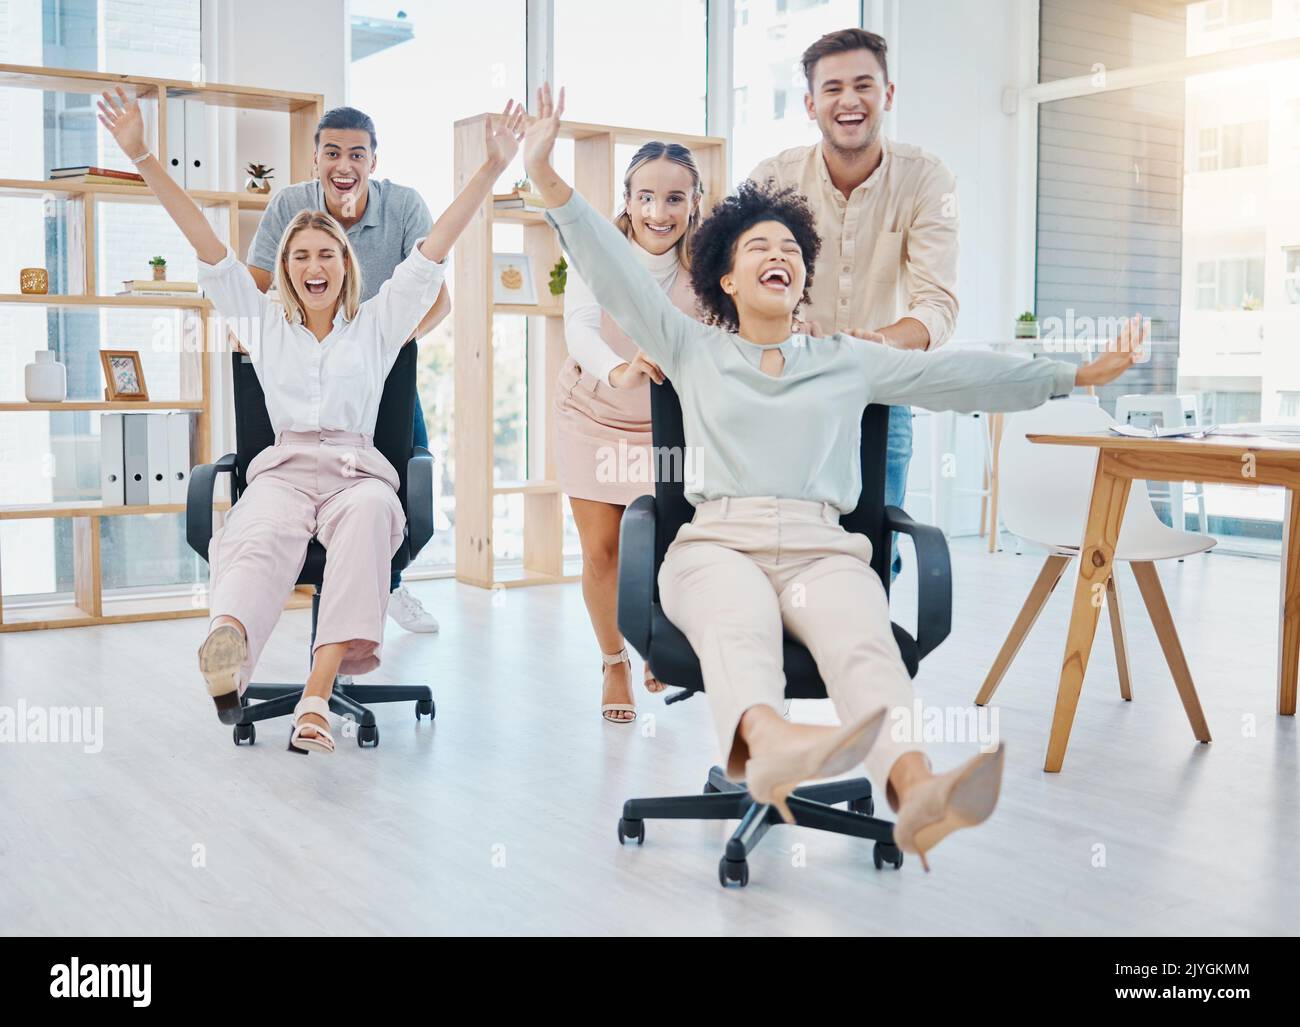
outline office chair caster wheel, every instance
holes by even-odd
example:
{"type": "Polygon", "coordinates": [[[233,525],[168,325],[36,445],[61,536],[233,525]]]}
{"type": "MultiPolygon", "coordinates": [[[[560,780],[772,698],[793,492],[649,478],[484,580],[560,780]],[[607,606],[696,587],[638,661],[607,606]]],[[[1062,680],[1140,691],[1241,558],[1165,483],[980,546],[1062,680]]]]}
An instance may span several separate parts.
{"type": "Polygon", "coordinates": [[[848,804],[848,809],[852,812],[872,816],[875,808],[873,796],[866,796],[868,797],[858,799],[850,800],[848,804]]]}
{"type": "Polygon", "coordinates": [[[243,741],[247,741],[250,745],[255,744],[256,733],[254,724],[251,723],[246,725],[242,724],[235,724],[232,731],[235,746],[239,746],[243,741]]]}
{"type": "Polygon", "coordinates": [[[718,870],[719,882],[724,889],[733,881],[737,883],[739,887],[744,887],[748,884],[749,874],[747,861],[730,861],[725,856],[720,859],[718,870]]]}
{"type": "Polygon", "coordinates": [[[377,747],[379,743],[379,733],[377,725],[363,725],[359,726],[357,734],[357,740],[359,747],[377,747]]]}
{"type": "Polygon", "coordinates": [[[886,863],[890,863],[896,869],[900,869],[903,864],[904,853],[891,843],[876,842],[873,848],[873,862],[877,870],[881,870],[886,863]]]}
{"type": "Polygon", "coordinates": [[[433,700],[418,700],[416,703],[416,718],[418,722],[422,715],[426,715],[432,720],[435,715],[435,706],[433,700]]]}
{"type": "Polygon", "coordinates": [[[620,845],[625,844],[626,839],[636,840],[639,845],[644,843],[645,835],[645,827],[644,820],[632,820],[620,818],[618,825],[618,837],[620,845]]]}

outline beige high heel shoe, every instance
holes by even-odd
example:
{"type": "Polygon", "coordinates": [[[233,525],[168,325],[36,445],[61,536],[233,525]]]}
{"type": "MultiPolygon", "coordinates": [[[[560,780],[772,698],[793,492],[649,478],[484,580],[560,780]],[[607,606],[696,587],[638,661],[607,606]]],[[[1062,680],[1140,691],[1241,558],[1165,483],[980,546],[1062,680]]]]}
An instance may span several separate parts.
{"type": "Polygon", "coordinates": [[[884,722],[887,709],[883,708],[875,713],[826,736],[814,744],[783,752],[750,759],[745,767],[747,789],[756,802],[775,806],[785,822],[791,824],[795,822],[786,801],[791,792],[806,781],[844,773],[863,762],[874,743],[884,722]]]}
{"type": "Polygon", "coordinates": [[[229,624],[223,624],[212,630],[198,651],[199,669],[205,680],[208,692],[215,704],[220,721],[225,724],[237,724],[242,716],[239,689],[239,683],[242,666],[247,656],[247,642],[241,631],[229,624]]]}
{"type": "Polygon", "coordinates": [[[925,853],[953,831],[983,823],[992,813],[998,800],[1004,765],[1005,747],[1000,743],[992,753],[980,753],[952,771],[936,776],[916,789],[900,807],[894,829],[894,842],[900,850],[917,854],[924,869],[930,872],[925,853]]]}
{"type": "MultiPolygon", "coordinates": [[[[636,720],[636,708],[634,704],[618,703],[608,703],[601,706],[601,715],[608,722],[618,724],[630,724],[636,720]],[[614,717],[609,714],[616,711],[629,712],[633,715],[627,718],[614,717]]],[[[624,663],[628,665],[630,692],[631,662],[626,646],[615,654],[602,654],[602,676],[606,667],[624,663]]]]}

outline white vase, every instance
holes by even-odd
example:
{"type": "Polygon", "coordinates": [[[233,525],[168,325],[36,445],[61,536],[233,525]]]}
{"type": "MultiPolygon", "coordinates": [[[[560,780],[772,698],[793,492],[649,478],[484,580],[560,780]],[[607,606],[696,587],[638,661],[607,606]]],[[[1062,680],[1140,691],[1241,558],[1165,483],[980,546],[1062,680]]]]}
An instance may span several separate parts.
{"type": "Polygon", "coordinates": [[[35,362],[27,364],[25,368],[25,392],[28,402],[61,402],[66,399],[67,391],[66,367],[54,359],[55,355],[51,350],[35,352],[35,362]]]}

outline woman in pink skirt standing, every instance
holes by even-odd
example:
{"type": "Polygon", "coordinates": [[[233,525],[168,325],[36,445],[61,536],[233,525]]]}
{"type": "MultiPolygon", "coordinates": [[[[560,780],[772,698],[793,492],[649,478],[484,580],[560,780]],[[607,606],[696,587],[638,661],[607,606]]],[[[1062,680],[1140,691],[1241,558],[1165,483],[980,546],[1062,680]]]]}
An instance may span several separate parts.
{"type": "MultiPolygon", "coordinates": [[[[649,383],[664,381],[663,373],[603,311],[581,279],[570,268],[565,293],[565,328],[569,356],[560,373],[556,400],[559,484],[570,500],[583,551],[583,594],[602,655],[602,716],[612,723],[629,723],[636,717],[631,688],[630,660],[617,626],[618,543],[622,512],[639,496],[654,493],[649,383]]],[[[634,156],[624,177],[624,210],[615,220],[637,257],[679,308],[695,316],[695,298],[689,283],[690,240],[701,219],[702,181],[695,159],[687,147],[655,141],[643,145],[634,156]]],[[[645,667],[645,686],[653,693],[664,688],[645,667]]]]}

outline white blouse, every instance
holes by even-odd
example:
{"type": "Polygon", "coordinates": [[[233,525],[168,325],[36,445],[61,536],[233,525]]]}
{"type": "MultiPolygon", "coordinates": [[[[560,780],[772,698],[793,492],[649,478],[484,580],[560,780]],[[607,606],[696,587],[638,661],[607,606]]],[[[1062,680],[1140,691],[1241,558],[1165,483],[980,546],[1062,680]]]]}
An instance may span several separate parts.
{"type": "Polygon", "coordinates": [[[198,282],[220,316],[248,352],[264,392],[271,423],[276,432],[330,429],[373,435],[384,384],[402,346],[412,338],[420,322],[435,301],[444,279],[445,265],[426,259],[417,246],[371,299],[362,303],[350,322],[339,309],[329,334],[320,342],[300,320],[290,323],[280,302],[262,293],[245,267],[228,248],[226,256],[214,266],[198,261],[198,282]]]}
{"type": "MultiPolygon", "coordinates": [[[[564,304],[565,335],[568,352],[586,373],[597,377],[608,386],[610,371],[626,361],[611,348],[601,335],[601,306],[571,263],[567,273],[564,304]]],[[[676,245],[661,256],[652,254],[633,240],[629,240],[633,254],[665,292],[671,290],[681,266],[676,245]]]]}

